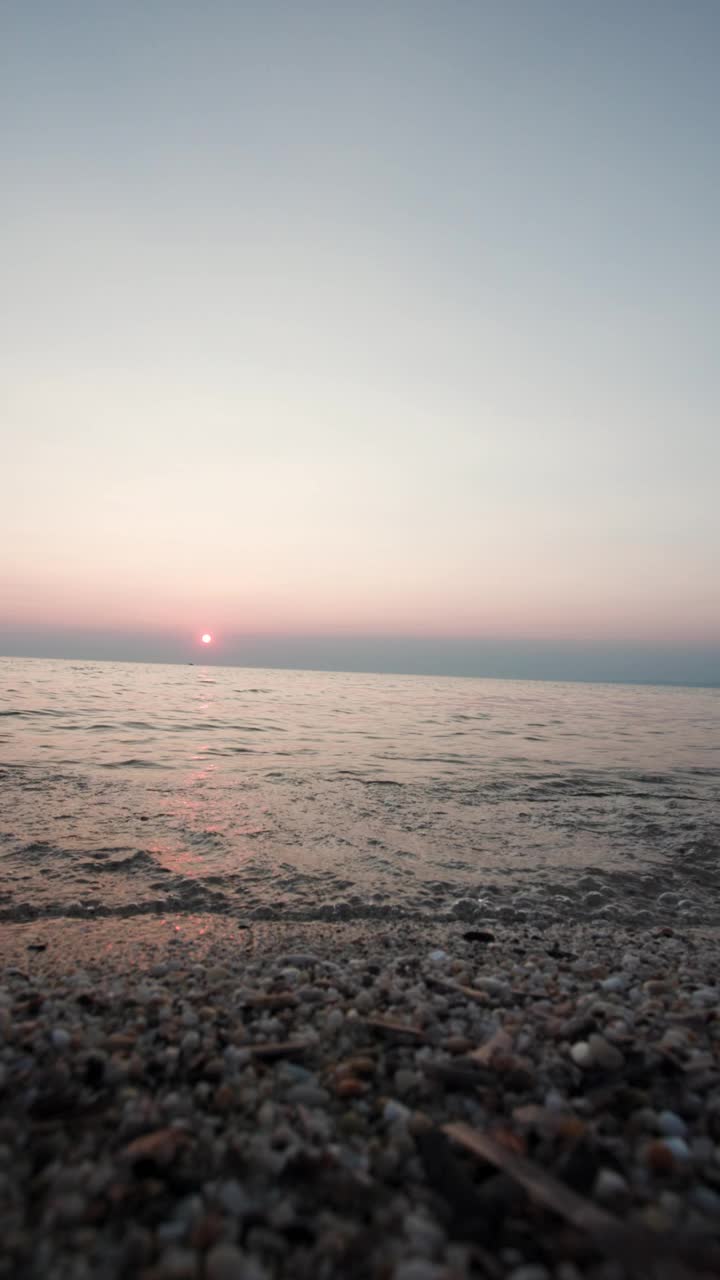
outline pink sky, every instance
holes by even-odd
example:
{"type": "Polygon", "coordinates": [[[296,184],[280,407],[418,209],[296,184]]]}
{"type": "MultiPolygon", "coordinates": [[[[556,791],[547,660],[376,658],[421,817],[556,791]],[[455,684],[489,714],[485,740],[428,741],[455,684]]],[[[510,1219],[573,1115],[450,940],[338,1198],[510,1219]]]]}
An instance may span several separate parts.
{"type": "Polygon", "coordinates": [[[0,211],[7,306],[0,321],[3,497],[0,509],[0,630],[194,636],[209,628],[220,638],[251,634],[443,636],[708,646],[720,644],[719,368],[716,353],[720,177],[715,133],[717,18],[712,6],[669,6],[565,6],[549,38],[545,4],[454,6],[450,24],[441,6],[377,6],[297,5],[270,0],[267,6],[221,6],[212,23],[193,5],[134,6],[120,24],[89,4],[80,33],[53,3],[16,7],[8,20],[6,190],[0,211]]]}

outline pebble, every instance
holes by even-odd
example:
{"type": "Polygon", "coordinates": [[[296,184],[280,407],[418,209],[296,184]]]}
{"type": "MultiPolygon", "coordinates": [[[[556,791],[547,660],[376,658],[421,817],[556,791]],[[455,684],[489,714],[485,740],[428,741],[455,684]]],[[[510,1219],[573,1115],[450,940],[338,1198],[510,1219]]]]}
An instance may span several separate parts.
{"type": "Polygon", "coordinates": [[[255,1259],[249,1256],[233,1244],[216,1244],[208,1253],[205,1262],[205,1280],[267,1280],[267,1274],[264,1267],[255,1259]]]}
{"type": "Polygon", "coordinates": [[[687,1198],[694,1208],[705,1214],[713,1216],[720,1216],[720,1194],[711,1188],[703,1185],[699,1185],[691,1189],[687,1198]]]}
{"type": "Polygon", "coordinates": [[[406,1122],[411,1113],[408,1108],[395,1100],[391,1099],[386,1102],[383,1111],[383,1118],[386,1124],[394,1124],[398,1122],[406,1122]]]}
{"type": "Polygon", "coordinates": [[[239,1219],[247,1215],[252,1210],[252,1202],[242,1185],[236,1179],[229,1179],[221,1184],[217,1193],[218,1203],[232,1215],[234,1219],[239,1219]]]}
{"type": "Polygon", "coordinates": [[[469,898],[462,898],[453,903],[450,909],[450,914],[456,918],[467,921],[473,921],[480,913],[480,908],[479,904],[476,900],[469,898]]]}
{"type": "Polygon", "coordinates": [[[309,1083],[298,1083],[287,1090],[285,1097],[288,1102],[311,1107],[325,1106],[330,1100],[330,1093],[325,1089],[309,1083]]]}
{"type": "Polygon", "coordinates": [[[392,1272],[392,1280],[447,1280],[447,1271],[445,1267],[421,1258],[412,1258],[399,1263],[392,1272]]]}
{"type": "Polygon", "coordinates": [[[403,1232],[412,1248],[427,1256],[437,1254],[442,1250],[445,1240],[445,1234],[438,1224],[425,1213],[420,1211],[407,1213],[403,1220],[403,1232]]]}
{"type": "Polygon", "coordinates": [[[603,1168],[599,1172],[596,1178],[593,1189],[593,1195],[598,1199],[605,1202],[613,1202],[625,1196],[628,1190],[628,1182],[622,1175],[611,1169],[603,1168]]]}
{"type": "Polygon", "coordinates": [[[684,1162],[689,1160],[691,1155],[689,1147],[682,1137],[675,1136],[663,1139],[665,1145],[677,1162],[684,1162]]]}
{"type": "Polygon", "coordinates": [[[418,1076],[416,1072],[405,1068],[399,1068],[395,1073],[393,1079],[396,1092],[402,1096],[411,1092],[417,1087],[418,1081],[418,1076]]]}
{"type": "Polygon", "coordinates": [[[496,999],[507,1000],[511,998],[511,989],[508,983],[494,977],[486,977],[479,974],[475,981],[476,988],[485,992],[496,999]]]}
{"type": "Polygon", "coordinates": [[[282,956],[279,960],[279,965],[301,969],[305,969],[316,966],[322,965],[323,961],[316,955],[312,953],[293,953],[282,956]]]}
{"type": "Polygon", "coordinates": [[[180,1248],[170,1248],[162,1254],[158,1264],[158,1274],[161,1280],[196,1280],[198,1273],[198,1257],[194,1252],[180,1248]]]}
{"type": "Polygon", "coordinates": [[[657,1117],[657,1127],[659,1132],[667,1137],[679,1137],[684,1138],[687,1133],[687,1126],[684,1120],[675,1112],[668,1110],[662,1110],[657,1117]]]}
{"type": "Polygon", "coordinates": [[[588,1068],[593,1065],[593,1058],[592,1051],[587,1041],[580,1041],[573,1044],[570,1049],[570,1055],[574,1063],[582,1068],[588,1068]]]}
{"type": "Polygon", "coordinates": [[[548,1270],[545,1266],[538,1264],[526,1264],[514,1268],[509,1274],[507,1280],[550,1280],[550,1274],[548,1270]]]}
{"type": "Polygon", "coordinates": [[[607,992],[612,993],[623,991],[627,985],[627,979],[620,975],[612,975],[607,978],[600,981],[600,985],[601,989],[607,992]]]}
{"type": "Polygon", "coordinates": [[[591,1034],[587,1041],[579,1041],[571,1046],[570,1053],[573,1061],[579,1066],[585,1069],[600,1067],[606,1070],[614,1071],[620,1069],[624,1063],[624,1057],[621,1051],[599,1034],[591,1034]]]}
{"type": "Polygon", "coordinates": [[[364,1081],[352,1076],[344,1076],[336,1081],[334,1088],[337,1096],[343,1098],[355,1098],[363,1096],[368,1090],[368,1086],[364,1081]]]}
{"type": "Polygon", "coordinates": [[[618,1070],[624,1065],[624,1057],[621,1051],[601,1035],[597,1034],[591,1034],[588,1039],[588,1043],[592,1058],[593,1065],[597,1065],[607,1070],[618,1070]]]}
{"type": "Polygon", "coordinates": [[[704,1007],[717,1005],[720,998],[720,993],[717,987],[707,986],[703,986],[692,992],[691,999],[694,1004],[704,1007]]]}
{"type": "Polygon", "coordinates": [[[51,1036],[51,1040],[54,1047],[60,1050],[67,1049],[71,1043],[71,1037],[68,1031],[64,1028],[60,1027],[52,1028],[51,1036]]]}
{"type": "Polygon", "coordinates": [[[159,1244],[166,1245],[173,1245],[178,1243],[187,1232],[187,1224],[178,1220],[172,1220],[161,1223],[156,1229],[156,1237],[159,1244]]]}
{"type": "Polygon", "coordinates": [[[85,1197],[78,1192],[69,1192],[57,1198],[54,1205],[55,1215],[58,1220],[68,1224],[81,1222],[87,1210],[87,1203],[85,1197]]]}
{"type": "Polygon", "coordinates": [[[672,990],[672,986],[668,979],[649,979],[643,983],[643,987],[646,992],[651,995],[660,995],[668,993],[672,990]]]}
{"type": "Polygon", "coordinates": [[[659,1139],[649,1143],[645,1149],[645,1161],[655,1172],[665,1173],[672,1171],[676,1165],[683,1165],[689,1161],[691,1152],[682,1138],[672,1137],[659,1139]]]}

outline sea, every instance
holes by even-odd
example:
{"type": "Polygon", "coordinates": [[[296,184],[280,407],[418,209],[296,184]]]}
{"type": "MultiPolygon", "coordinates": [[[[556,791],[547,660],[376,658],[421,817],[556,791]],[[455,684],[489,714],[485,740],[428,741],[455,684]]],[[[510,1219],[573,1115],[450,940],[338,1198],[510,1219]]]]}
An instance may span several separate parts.
{"type": "Polygon", "coordinates": [[[642,925],[655,922],[720,923],[720,689],[711,689],[121,663],[2,658],[0,662],[0,919],[8,922],[54,917],[223,914],[238,921],[448,918],[487,923],[585,918],[642,925]]]}

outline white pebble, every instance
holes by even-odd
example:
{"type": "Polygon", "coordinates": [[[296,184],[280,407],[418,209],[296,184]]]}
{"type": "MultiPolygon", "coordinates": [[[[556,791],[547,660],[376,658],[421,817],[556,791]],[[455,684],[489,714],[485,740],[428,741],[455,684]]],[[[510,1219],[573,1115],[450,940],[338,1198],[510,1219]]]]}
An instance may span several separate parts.
{"type": "Polygon", "coordinates": [[[435,949],[429,953],[428,960],[434,964],[441,964],[448,959],[448,953],[441,949],[435,949]]]}
{"type": "Polygon", "coordinates": [[[583,1068],[590,1067],[593,1063],[593,1055],[589,1044],[584,1041],[579,1041],[572,1045],[570,1051],[570,1055],[575,1064],[583,1068]]]}
{"type": "Polygon", "coordinates": [[[623,990],[627,984],[625,979],[621,976],[617,975],[613,975],[599,982],[601,989],[607,992],[619,992],[623,990]]]}
{"type": "Polygon", "coordinates": [[[71,1042],[71,1037],[67,1030],[61,1027],[55,1027],[51,1033],[51,1040],[54,1047],[61,1050],[67,1048],[71,1042]]]}

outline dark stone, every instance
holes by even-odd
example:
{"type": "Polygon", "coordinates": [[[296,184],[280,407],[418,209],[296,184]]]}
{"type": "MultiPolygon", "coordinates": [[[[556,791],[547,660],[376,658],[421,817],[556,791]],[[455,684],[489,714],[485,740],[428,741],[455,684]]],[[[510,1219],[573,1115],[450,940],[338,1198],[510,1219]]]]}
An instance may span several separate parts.
{"type": "Polygon", "coordinates": [[[564,1022],[560,1029],[560,1038],[569,1040],[573,1042],[586,1039],[591,1034],[596,1033],[599,1029],[597,1021],[588,1014],[582,1014],[564,1022]]]}
{"type": "Polygon", "coordinates": [[[564,1182],[582,1195],[587,1195],[591,1192],[602,1163],[602,1157],[587,1141],[581,1140],[560,1162],[555,1171],[557,1175],[564,1182]]]}
{"type": "Polygon", "coordinates": [[[105,1061],[101,1058],[95,1055],[90,1055],[85,1064],[84,1081],[87,1086],[92,1089],[98,1089],[101,1085],[104,1078],[105,1070],[105,1061]]]}
{"type": "Polygon", "coordinates": [[[557,959],[562,959],[572,961],[577,958],[574,953],[561,949],[555,942],[552,947],[548,949],[546,953],[550,958],[557,959]]]}
{"type": "MultiPolygon", "coordinates": [[[[488,1245],[496,1238],[500,1224],[505,1215],[505,1204],[501,1197],[490,1194],[485,1202],[479,1187],[465,1164],[455,1154],[447,1138],[437,1130],[431,1129],[416,1136],[416,1144],[427,1181],[443,1205],[450,1235],[488,1245]]],[[[480,1162],[473,1165],[473,1171],[480,1177],[490,1178],[492,1166],[480,1162]]]]}

